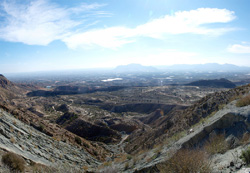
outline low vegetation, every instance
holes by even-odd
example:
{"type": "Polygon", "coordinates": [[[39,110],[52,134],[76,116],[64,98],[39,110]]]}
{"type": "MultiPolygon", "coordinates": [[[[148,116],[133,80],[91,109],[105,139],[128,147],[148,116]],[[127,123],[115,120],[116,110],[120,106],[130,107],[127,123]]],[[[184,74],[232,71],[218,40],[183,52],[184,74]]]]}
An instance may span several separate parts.
{"type": "Polygon", "coordinates": [[[162,166],[161,171],[164,172],[198,172],[207,173],[211,172],[209,158],[208,160],[208,156],[205,151],[201,150],[193,150],[183,149],[179,151],[176,154],[162,166]]]}
{"type": "Polygon", "coordinates": [[[237,107],[241,107],[245,106],[250,105],[250,94],[238,100],[236,104],[237,107]]]}
{"type": "Polygon", "coordinates": [[[221,154],[226,152],[229,148],[229,147],[226,141],[225,140],[225,134],[217,134],[219,135],[215,135],[211,136],[205,144],[204,146],[205,152],[206,150],[209,154],[213,155],[214,154],[221,153],[221,154]]]}
{"type": "Polygon", "coordinates": [[[2,163],[6,165],[8,167],[13,171],[18,172],[23,172],[25,169],[25,163],[24,159],[16,154],[10,152],[5,154],[2,157],[2,163]]]}
{"type": "Polygon", "coordinates": [[[241,155],[242,156],[240,156],[243,161],[248,165],[250,165],[250,148],[247,148],[244,152],[243,150],[241,155]]]}
{"type": "Polygon", "coordinates": [[[80,145],[82,144],[82,142],[80,138],[81,137],[75,136],[75,142],[80,145]]]}

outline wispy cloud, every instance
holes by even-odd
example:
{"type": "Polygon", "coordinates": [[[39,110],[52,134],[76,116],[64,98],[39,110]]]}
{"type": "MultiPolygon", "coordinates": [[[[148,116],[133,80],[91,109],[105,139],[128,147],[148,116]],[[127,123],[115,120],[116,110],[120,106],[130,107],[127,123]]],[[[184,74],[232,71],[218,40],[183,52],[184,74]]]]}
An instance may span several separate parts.
{"type": "Polygon", "coordinates": [[[79,14],[83,12],[89,12],[104,5],[99,4],[90,4],[92,5],[82,4],[81,6],[74,8],[62,8],[55,4],[50,3],[45,0],[37,0],[24,4],[24,3],[18,5],[17,1],[4,1],[1,5],[1,15],[4,21],[0,26],[0,38],[1,38],[7,41],[16,42],[21,42],[25,44],[32,45],[48,45],[51,41],[62,39],[68,35],[73,31],[76,26],[81,25],[86,20],[81,20],[81,21],[73,19],[73,15],[79,14]]]}
{"type": "Polygon", "coordinates": [[[223,23],[227,23],[235,19],[236,17],[233,11],[230,11],[226,9],[208,8],[200,8],[196,10],[176,12],[174,15],[167,15],[163,17],[150,21],[144,24],[138,26],[134,28],[118,27],[107,28],[103,29],[98,29],[86,32],[74,34],[64,39],[65,43],[71,48],[97,46],[112,48],[116,48],[128,43],[135,41],[137,37],[149,37],[159,39],[166,39],[168,35],[179,34],[191,34],[208,35],[217,36],[233,30],[233,28],[222,28],[212,27],[206,26],[206,24],[223,23]]]}
{"type": "Polygon", "coordinates": [[[133,34],[133,31],[127,28],[121,27],[111,27],[109,28],[89,31],[72,35],[62,40],[69,46],[67,47],[74,49],[78,47],[86,48],[90,48],[94,45],[100,46],[106,48],[116,48],[122,46],[122,45],[130,43],[134,41],[133,38],[129,39],[129,33],[133,34]]]}
{"type": "Polygon", "coordinates": [[[227,49],[229,52],[234,53],[245,54],[245,53],[249,54],[250,52],[250,44],[244,43],[242,44],[238,44],[230,45],[227,49]]]}
{"type": "Polygon", "coordinates": [[[132,42],[136,42],[139,37],[148,37],[158,39],[167,39],[169,35],[182,34],[194,34],[218,36],[234,29],[233,28],[209,26],[205,24],[228,23],[236,18],[234,12],[226,9],[208,8],[201,8],[189,11],[181,11],[177,12],[172,15],[166,15],[160,18],[152,20],[146,23],[133,28],[123,27],[119,26],[87,30],[87,26],[95,25],[100,18],[93,21],[87,21],[94,16],[94,18],[111,16],[111,14],[105,11],[98,10],[105,5],[96,3],[90,4],[82,4],[78,7],[64,8],[52,3],[47,0],[37,0],[26,3],[19,4],[15,1],[7,0],[0,4],[0,16],[3,20],[0,23],[0,38],[12,42],[19,42],[30,45],[47,45],[55,40],[62,40],[68,47],[73,49],[78,48],[89,48],[97,46],[107,48],[117,48],[132,42]]]}

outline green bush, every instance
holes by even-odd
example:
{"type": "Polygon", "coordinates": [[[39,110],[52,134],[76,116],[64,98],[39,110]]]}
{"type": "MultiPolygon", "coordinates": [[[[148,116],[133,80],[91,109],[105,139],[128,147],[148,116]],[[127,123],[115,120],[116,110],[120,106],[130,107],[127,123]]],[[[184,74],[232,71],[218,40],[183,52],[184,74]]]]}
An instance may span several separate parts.
{"type": "Polygon", "coordinates": [[[82,144],[82,142],[80,138],[81,137],[76,136],[75,138],[75,142],[80,145],[82,144]]]}
{"type": "Polygon", "coordinates": [[[127,155],[127,159],[130,160],[132,159],[132,156],[131,155],[127,155]]]}
{"type": "Polygon", "coordinates": [[[2,163],[3,163],[7,166],[13,171],[22,172],[25,170],[25,163],[24,159],[16,154],[10,152],[5,154],[2,157],[2,163]]]}
{"type": "Polygon", "coordinates": [[[242,153],[240,157],[248,166],[250,163],[250,148],[246,149],[248,150],[242,151],[242,153]]]}

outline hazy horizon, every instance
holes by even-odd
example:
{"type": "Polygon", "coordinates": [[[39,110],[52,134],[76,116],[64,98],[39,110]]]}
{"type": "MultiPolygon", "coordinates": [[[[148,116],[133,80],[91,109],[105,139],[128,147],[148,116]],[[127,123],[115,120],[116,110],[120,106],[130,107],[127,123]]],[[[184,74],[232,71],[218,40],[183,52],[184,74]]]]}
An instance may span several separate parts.
{"type": "Polygon", "coordinates": [[[104,68],[114,68],[119,65],[125,65],[133,63],[149,66],[156,66],[180,64],[203,64],[208,63],[231,64],[250,67],[250,25],[248,21],[250,1],[245,0],[240,1],[232,0],[208,1],[193,0],[189,1],[173,0],[165,1],[161,0],[156,2],[152,0],[128,0],[124,1],[110,0],[87,0],[83,2],[76,1],[46,0],[32,0],[16,1],[6,0],[0,3],[0,69],[0,73],[12,73],[48,71],[73,70],[104,68]]]}
{"type": "MultiPolygon", "coordinates": [[[[199,65],[203,66],[210,65],[216,65],[214,66],[209,66],[217,69],[217,65],[221,66],[221,67],[225,65],[231,65],[242,70],[248,69],[246,70],[250,72],[250,66],[238,66],[233,64],[229,64],[225,63],[225,64],[214,63],[196,64],[182,64],[164,65],[146,66],[144,66],[140,64],[134,63],[130,63],[132,64],[120,65],[114,67],[98,68],[88,68],[70,69],[66,69],[50,70],[32,71],[14,72],[0,73],[1,74],[7,75],[30,74],[44,74],[57,73],[64,72],[62,73],[73,72],[96,72],[112,72],[116,70],[116,68],[123,66],[127,66],[129,67],[131,65],[139,65],[143,67],[151,67],[155,68],[161,72],[166,71],[166,72],[170,70],[175,71],[179,71],[179,66],[181,67],[185,66],[190,69],[191,67],[199,65]],[[169,66],[169,70],[168,68],[169,66]]],[[[199,71],[202,69],[194,69],[191,71],[199,71]]],[[[207,70],[205,69],[201,71],[205,72],[207,70]]],[[[182,70],[185,71],[185,69],[182,70]]]]}

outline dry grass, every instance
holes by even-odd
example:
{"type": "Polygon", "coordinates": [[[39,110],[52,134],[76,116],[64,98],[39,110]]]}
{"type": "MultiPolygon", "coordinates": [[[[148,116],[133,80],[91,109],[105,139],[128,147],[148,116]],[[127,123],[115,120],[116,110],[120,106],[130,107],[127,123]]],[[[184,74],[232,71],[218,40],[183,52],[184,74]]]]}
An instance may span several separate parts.
{"type": "Polygon", "coordinates": [[[14,130],[13,126],[10,126],[10,130],[12,134],[14,131],[14,130]]]}
{"type": "Polygon", "coordinates": [[[226,141],[225,140],[225,134],[217,134],[219,135],[214,135],[208,139],[209,140],[205,143],[204,147],[205,151],[206,151],[210,154],[212,155],[218,153],[223,153],[227,151],[229,147],[226,141]]]}
{"type": "Polygon", "coordinates": [[[238,100],[236,104],[237,107],[241,107],[245,106],[250,105],[250,94],[238,100]]]}
{"type": "Polygon", "coordinates": [[[115,163],[120,163],[125,161],[128,160],[132,159],[132,156],[131,155],[123,154],[119,154],[119,156],[118,154],[114,160],[115,163]]]}
{"type": "Polygon", "coordinates": [[[165,164],[160,167],[160,171],[163,172],[167,172],[186,173],[191,172],[196,173],[194,172],[206,173],[211,172],[209,158],[208,160],[208,156],[205,151],[201,150],[193,150],[183,149],[179,151],[173,156],[173,157],[166,162],[165,163],[165,164]]]}
{"type": "Polygon", "coordinates": [[[16,141],[14,137],[11,137],[10,140],[10,142],[14,144],[15,142],[16,144],[16,141]]]}
{"type": "Polygon", "coordinates": [[[2,162],[7,166],[13,171],[19,172],[23,172],[25,169],[25,163],[24,159],[16,154],[10,152],[5,154],[2,157],[2,162]]]}
{"type": "Polygon", "coordinates": [[[35,173],[45,173],[43,172],[50,173],[55,173],[56,171],[56,169],[54,168],[45,166],[41,164],[35,163],[33,163],[31,169],[32,172],[35,173]]]}

